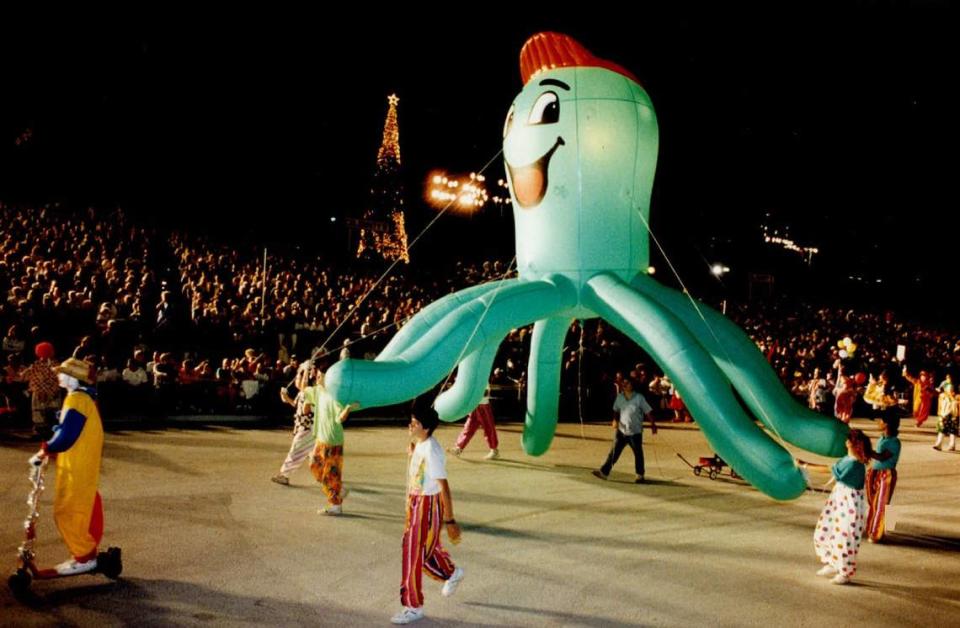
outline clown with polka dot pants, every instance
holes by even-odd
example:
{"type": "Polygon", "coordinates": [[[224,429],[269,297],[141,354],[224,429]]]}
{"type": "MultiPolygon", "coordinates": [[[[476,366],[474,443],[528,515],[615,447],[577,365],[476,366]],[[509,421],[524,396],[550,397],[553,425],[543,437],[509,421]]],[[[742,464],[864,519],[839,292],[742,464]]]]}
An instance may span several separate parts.
{"type": "Polygon", "coordinates": [[[869,438],[858,430],[851,430],[846,443],[848,454],[839,460],[830,468],[835,485],[819,517],[814,535],[815,552],[823,565],[817,574],[823,576],[831,576],[833,584],[847,584],[853,577],[857,568],[857,557],[866,522],[867,508],[864,489],[866,470],[865,463],[869,460],[872,449],[869,438]]]}

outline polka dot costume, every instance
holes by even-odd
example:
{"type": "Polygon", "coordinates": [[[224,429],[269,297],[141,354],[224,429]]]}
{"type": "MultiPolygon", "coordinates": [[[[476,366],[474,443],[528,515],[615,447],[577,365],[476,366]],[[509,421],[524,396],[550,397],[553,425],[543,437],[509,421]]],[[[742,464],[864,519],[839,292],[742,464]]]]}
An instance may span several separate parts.
{"type": "Polygon", "coordinates": [[[851,579],[856,572],[858,551],[860,546],[866,519],[866,504],[864,489],[855,489],[838,481],[826,503],[818,520],[814,535],[814,542],[816,554],[823,564],[831,566],[839,573],[851,579]]]}

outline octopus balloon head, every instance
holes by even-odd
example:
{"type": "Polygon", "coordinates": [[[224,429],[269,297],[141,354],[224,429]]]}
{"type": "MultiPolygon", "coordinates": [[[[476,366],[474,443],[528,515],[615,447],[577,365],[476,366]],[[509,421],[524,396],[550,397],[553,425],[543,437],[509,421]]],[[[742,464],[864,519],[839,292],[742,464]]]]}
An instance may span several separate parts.
{"type": "Polygon", "coordinates": [[[521,51],[521,75],[524,85],[508,112],[504,128],[504,155],[514,209],[518,271],[522,279],[537,279],[553,274],[564,274],[580,286],[599,271],[612,272],[627,281],[649,266],[647,221],[658,148],[658,125],[650,98],[630,72],[611,62],[596,57],[569,36],[556,33],[539,33],[528,40],[521,51]]]}

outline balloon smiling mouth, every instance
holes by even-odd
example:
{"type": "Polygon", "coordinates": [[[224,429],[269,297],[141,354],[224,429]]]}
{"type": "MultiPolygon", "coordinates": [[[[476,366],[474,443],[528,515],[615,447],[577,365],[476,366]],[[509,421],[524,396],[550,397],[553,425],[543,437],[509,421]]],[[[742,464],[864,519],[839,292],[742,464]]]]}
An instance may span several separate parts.
{"type": "Polygon", "coordinates": [[[558,136],[557,140],[547,153],[531,164],[515,168],[506,162],[512,184],[515,197],[521,208],[527,209],[538,205],[544,197],[548,184],[548,174],[549,162],[557,148],[565,144],[563,138],[558,136]]]}

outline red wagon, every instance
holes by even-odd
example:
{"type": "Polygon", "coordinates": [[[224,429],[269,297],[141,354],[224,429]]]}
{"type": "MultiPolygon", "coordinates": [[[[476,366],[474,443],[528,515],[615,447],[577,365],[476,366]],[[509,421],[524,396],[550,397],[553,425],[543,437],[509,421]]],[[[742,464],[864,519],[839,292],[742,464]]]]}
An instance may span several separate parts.
{"type": "Polygon", "coordinates": [[[736,479],[741,479],[734,469],[727,464],[724,460],[717,455],[709,457],[700,457],[697,464],[695,465],[686,460],[680,453],[676,454],[689,466],[693,469],[694,475],[699,476],[706,472],[708,476],[711,480],[715,480],[718,476],[723,475],[736,479]]]}

